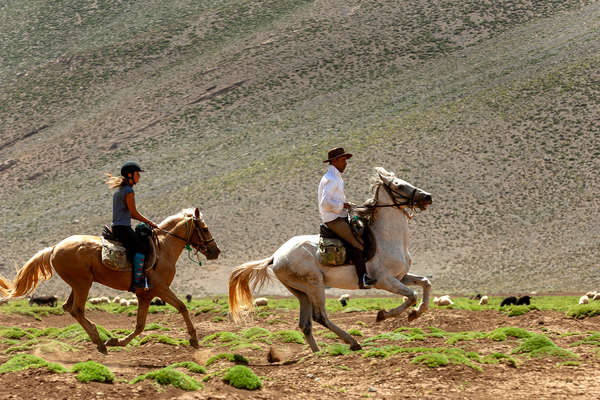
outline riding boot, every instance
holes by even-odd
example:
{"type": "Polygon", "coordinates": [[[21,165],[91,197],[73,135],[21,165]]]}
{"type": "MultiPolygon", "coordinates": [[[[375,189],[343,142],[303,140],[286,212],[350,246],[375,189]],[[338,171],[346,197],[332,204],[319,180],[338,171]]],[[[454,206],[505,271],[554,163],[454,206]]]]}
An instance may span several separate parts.
{"type": "Polygon", "coordinates": [[[367,275],[365,257],[363,253],[360,249],[352,248],[352,258],[354,262],[355,267],[358,278],[358,285],[360,289],[370,289],[377,281],[376,279],[372,279],[367,275]]]}
{"type": "Polygon", "coordinates": [[[133,275],[132,282],[132,291],[139,289],[146,289],[147,285],[144,278],[144,269],[145,255],[141,253],[135,253],[132,264],[133,266],[132,271],[133,275]]]}

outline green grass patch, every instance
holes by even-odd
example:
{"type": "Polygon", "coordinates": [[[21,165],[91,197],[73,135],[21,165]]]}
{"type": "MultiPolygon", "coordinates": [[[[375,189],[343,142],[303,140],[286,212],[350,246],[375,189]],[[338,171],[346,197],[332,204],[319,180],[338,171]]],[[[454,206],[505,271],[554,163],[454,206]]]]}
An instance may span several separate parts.
{"type": "Polygon", "coordinates": [[[593,302],[589,304],[574,305],[568,309],[566,313],[569,317],[577,319],[582,319],[594,316],[600,314],[600,302],[593,302]]]}
{"type": "Polygon", "coordinates": [[[221,353],[211,357],[207,360],[205,364],[207,367],[216,362],[219,360],[225,359],[225,360],[239,364],[248,365],[249,361],[243,355],[230,353],[221,353]]]}
{"type": "Polygon", "coordinates": [[[273,333],[270,338],[284,343],[292,343],[305,344],[304,335],[298,331],[294,330],[284,330],[273,333]]]}
{"type": "Polygon", "coordinates": [[[488,333],[486,336],[491,339],[495,341],[505,341],[508,336],[521,339],[530,337],[534,334],[523,329],[515,327],[501,327],[503,328],[498,328],[488,333]]]}
{"type": "Polygon", "coordinates": [[[350,350],[350,346],[345,344],[334,344],[328,346],[323,350],[321,352],[322,354],[326,354],[332,356],[337,356],[344,355],[352,353],[352,350],[350,350]]]}
{"type": "Polygon", "coordinates": [[[205,367],[191,361],[185,361],[181,362],[175,363],[169,366],[169,367],[174,368],[185,368],[189,370],[190,372],[197,373],[205,374],[207,372],[205,367]]]}
{"type": "Polygon", "coordinates": [[[167,336],[158,334],[149,334],[139,341],[139,346],[148,343],[160,343],[175,346],[184,346],[190,343],[185,339],[179,339],[171,338],[167,336]]]}
{"type": "Polygon", "coordinates": [[[254,390],[262,388],[262,383],[259,377],[255,375],[253,371],[246,367],[241,365],[237,365],[227,370],[223,378],[224,382],[230,385],[240,389],[254,390]]]}
{"type": "MultiPolygon", "coordinates": [[[[156,330],[163,331],[167,331],[171,330],[170,328],[161,326],[160,324],[156,323],[151,323],[145,327],[144,331],[156,330]]],[[[130,332],[129,329],[128,332],[130,332]]],[[[113,331],[114,333],[114,330],[113,331]]]]}
{"type": "Polygon", "coordinates": [[[148,379],[153,380],[161,385],[170,385],[188,391],[195,391],[203,386],[195,379],[186,374],[171,367],[167,367],[158,370],[152,371],[134,378],[130,383],[133,384],[148,379]]]}
{"type": "Polygon", "coordinates": [[[115,378],[114,374],[105,366],[97,362],[93,361],[88,361],[75,364],[72,369],[73,372],[77,372],[76,378],[80,381],[86,383],[92,381],[97,382],[101,382],[112,383],[115,378]]]}
{"type": "Polygon", "coordinates": [[[16,314],[30,316],[38,320],[42,320],[42,317],[46,317],[50,315],[63,315],[64,311],[61,306],[56,307],[44,306],[29,305],[28,300],[18,300],[9,302],[0,307],[0,312],[6,314],[16,314]]]}
{"type": "Polygon", "coordinates": [[[578,358],[579,356],[574,353],[559,347],[549,338],[543,335],[535,334],[530,337],[525,339],[512,353],[515,354],[524,354],[532,357],[553,356],[563,358],[578,358]]]}
{"type": "Polygon", "coordinates": [[[31,368],[45,368],[53,372],[61,373],[68,372],[66,368],[59,364],[49,362],[39,357],[28,354],[21,354],[13,357],[1,365],[0,366],[0,374],[28,369],[31,368]]]}

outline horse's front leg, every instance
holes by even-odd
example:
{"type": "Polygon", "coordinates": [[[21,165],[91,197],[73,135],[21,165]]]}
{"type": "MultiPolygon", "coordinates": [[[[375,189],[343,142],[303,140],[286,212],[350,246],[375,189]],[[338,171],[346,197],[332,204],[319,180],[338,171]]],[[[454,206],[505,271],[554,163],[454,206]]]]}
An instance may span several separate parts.
{"type": "Polygon", "coordinates": [[[426,277],[409,274],[407,273],[401,280],[402,283],[409,286],[414,285],[421,286],[423,291],[423,298],[421,303],[417,309],[410,312],[408,316],[408,320],[411,321],[419,317],[423,313],[428,310],[429,306],[430,293],[431,289],[431,283],[426,277]]]}
{"type": "Polygon", "coordinates": [[[186,305],[168,288],[163,288],[159,295],[165,302],[175,307],[182,316],[186,324],[188,332],[190,336],[190,345],[195,348],[198,348],[199,346],[197,335],[195,328],[192,322],[186,305]]]}
{"type": "Polygon", "coordinates": [[[416,295],[414,291],[406,286],[400,280],[390,275],[382,277],[378,277],[378,280],[375,286],[378,289],[382,289],[406,297],[406,300],[399,306],[388,311],[380,310],[377,315],[376,321],[379,322],[391,317],[397,317],[409,307],[416,304],[416,295]]]}
{"type": "Polygon", "coordinates": [[[139,335],[145,328],[148,311],[150,302],[153,297],[146,294],[137,295],[138,299],[137,319],[136,326],[133,332],[128,335],[124,338],[120,339],[113,337],[106,341],[105,346],[125,346],[130,343],[132,339],[139,335]]]}

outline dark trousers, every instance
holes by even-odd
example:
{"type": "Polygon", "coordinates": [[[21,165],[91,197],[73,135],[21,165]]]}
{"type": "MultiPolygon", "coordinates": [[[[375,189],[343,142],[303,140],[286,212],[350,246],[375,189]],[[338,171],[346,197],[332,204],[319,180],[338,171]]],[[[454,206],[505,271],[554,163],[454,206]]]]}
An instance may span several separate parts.
{"type": "Polygon", "coordinates": [[[334,232],[346,243],[346,247],[349,251],[350,258],[354,264],[358,278],[359,283],[359,287],[363,287],[362,278],[366,273],[366,266],[365,257],[363,249],[363,246],[354,236],[347,218],[340,217],[332,221],[325,223],[326,227],[334,232]]]}
{"type": "Polygon", "coordinates": [[[133,258],[136,253],[140,253],[146,255],[148,251],[146,243],[140,238],[130,226],[124,226],[116,225],[112,227],[112,231],[115,237],[122,243],[126,250],[127,257],[129,262],[133,263],[133,258]]]}

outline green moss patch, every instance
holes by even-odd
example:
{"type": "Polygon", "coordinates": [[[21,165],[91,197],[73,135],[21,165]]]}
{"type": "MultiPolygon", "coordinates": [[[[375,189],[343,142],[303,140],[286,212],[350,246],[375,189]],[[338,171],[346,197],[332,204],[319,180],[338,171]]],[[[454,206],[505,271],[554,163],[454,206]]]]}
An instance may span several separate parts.
{"type": "Polygon", "coordinates": [[[174,346],[180,346],[189,344],[187,340],[183,339],[177,339],[171,338],[167,336],[158,334],[150,334],[139,341],[140,346],[141,345],[152,342],[166,344],[174,346]]]}
{"type": "Polygon", "coordinates": [[[526,330],[520,328],[514,327],[501,327],[503,328],[498,328],[488,333],[487,337],[495,341],[502,341],[506,340],[508,336],[516,338],[527,338],[532,336],[533,334],[526,330]]]}
{"type": "Polygon", "coordinates": [[[512,353],[516,353],[529,355],[530,357],[551,356],[566,358],[578,358],[579,356],[569,351],[559,347],[550,339],[543,335],[535,334],[524,340],[519,347],[515,349],[512,353]]]}
{"type": "Polygon", "coordinates": [[[305,344],[304,335],[298,331],[294,330],[283,330],[274,333],[271,335],[271,339],[286,343],[292,343],[305,344]]]}
{"type": "Polygon", "coordinates": [[[174,368],[185,368],[189,370],[190,372],[197,373],[205,374],[207,372],[205,367],[198,364],[194,362],[188,361],[186,361],[182,362],[175,363],[169,366],[169,367],[174,368]]]}
{"type": "Polygon", "coordinates": [[[161,331],[167,331],[171,330],[171,329],[167,327],[163,327],[163,326],[157,323],[152,323],[145,327],[144,331],[156,330],[161,331]]]}
{"type": "Polygon", "coordinates": [[[237,364],[243,364],[248,366],[249,362],[245,356],[238,354],[226,353],[222,353],[211,357],[206,361],[205,365],[208,366],[216,362],[216,361],[224,359],[237,364]]]}
{"type": "Polygon", "coordinates": [[[240,365],[238,365],[228,369],[223,378],[224,382],[230,385],[240,389],[254,390],[262,388],[262,383],[259,377],[254,374],[252,370],[247,367],[240,365]]]}
{"type": "Polygon", "coordinates": [[[130,383],[133,384],[148,379],[153,380],[161,385],[170,385],[188,391],[194,391],[203,386],[195,379],[186,374],[171,367],[167,367],[158,370],[152,371],[134,378],[130,383]]]}
{"type": "Polygon", "coordinates": [[[77,372],[76,378],[80,381],[86,383],[91,381],[98,382],[112,383],[115,378],[113,373],[105,366],[97,362],[93,361],[87,361],[75,364],[72,369],[73,372],[77,372]]]}
{"type": "Polygon", "coordinates": [[[591,304],[575,305],[568,309],[566,313],[569,317],[577,319],[582,319],[594,316],[600,314],[600,303],[592,302],[591,304]]]}
{"type": "Polygon", "coordinates": [[[40,357],[28,354],[20,354],[13,357],[0,366],[0,374],[32,368],[44,368],[57,373],[67,372],[67,369],[60,364],[48,362],[40,357]]]}

